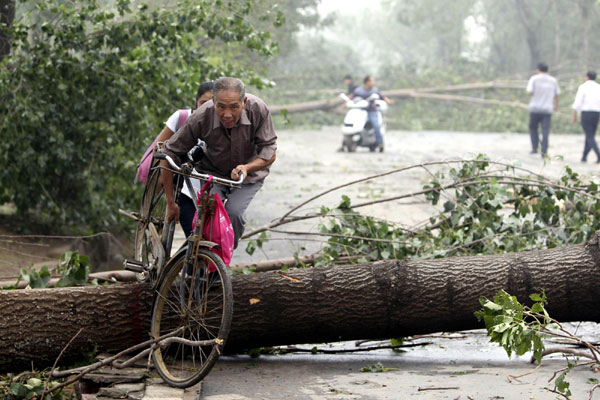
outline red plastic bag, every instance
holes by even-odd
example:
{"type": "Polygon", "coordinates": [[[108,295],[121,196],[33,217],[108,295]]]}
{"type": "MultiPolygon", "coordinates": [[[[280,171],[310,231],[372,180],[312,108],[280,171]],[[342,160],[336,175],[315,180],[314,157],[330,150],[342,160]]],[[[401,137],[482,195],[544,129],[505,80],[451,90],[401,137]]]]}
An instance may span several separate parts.
{"type": "MultiPolygon", "coordinates": [[[[218,244],[220,246],[210,250],[219,255],[228,268],[232,257],[234,246],[234,233],[232,225],[226,210],[217,192],[214,196],[215,202],[215,213],[207,219],[203,228],[203,233],[204,239],[218,244]]],[[[208,183],[212,180],[212,175],[203,187],[200,193],[199,198],[207,187],[208,183]]],[[[193,220],[192,229],[195,229],[198,217],[197,211],[193,220]]],[[[217,269],[211,264],[209,268],[209,272],[213,272],[217,269]]]]}

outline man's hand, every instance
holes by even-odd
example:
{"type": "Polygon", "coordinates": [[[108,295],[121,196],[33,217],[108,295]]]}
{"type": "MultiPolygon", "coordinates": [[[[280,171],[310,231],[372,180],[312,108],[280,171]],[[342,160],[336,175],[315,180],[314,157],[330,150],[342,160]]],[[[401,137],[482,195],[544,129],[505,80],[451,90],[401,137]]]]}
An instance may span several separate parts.
{"type": "Polygon", "coordinates": [[[248,174],[247,166],[245,165],[239,165],[233,169],[231,173],[231,178],[234,180],[239,180],[240,178],[240,174],[243,174],[245,180],[248,174]]]}
{"type": "Polygon", "coordinates": [[[167,205],[166,203],[167,211],[166,215],[167,221],[167,223],[174,221],[177,223],[179,220],[180,209],[178,205],[173,201],[171,201],[167,200],[167,205]]]}

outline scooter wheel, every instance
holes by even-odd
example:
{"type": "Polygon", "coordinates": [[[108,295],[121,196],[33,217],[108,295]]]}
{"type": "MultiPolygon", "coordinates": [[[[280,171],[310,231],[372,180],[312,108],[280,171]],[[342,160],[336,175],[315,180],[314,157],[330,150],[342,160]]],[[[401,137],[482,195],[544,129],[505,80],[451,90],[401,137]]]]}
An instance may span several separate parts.
{"type": "Polygon", "coordinates": [[[353,152],[356,150],[357,144],[349,137],[345,137],[343,145],[347,150],[349,152],[353,152]]]}

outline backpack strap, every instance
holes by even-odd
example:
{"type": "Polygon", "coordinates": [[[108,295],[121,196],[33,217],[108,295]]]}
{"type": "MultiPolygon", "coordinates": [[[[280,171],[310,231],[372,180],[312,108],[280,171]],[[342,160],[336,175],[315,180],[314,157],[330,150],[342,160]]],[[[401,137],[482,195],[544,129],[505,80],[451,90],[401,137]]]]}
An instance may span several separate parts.
{"type": "Polygon", "coordinates": [[[176,128],[177,130],[182,127],[185,123],[187,119],[188,115],[188,110],[186,109],[180,109],[179,112],[179,116],[177,126],[176,128]]]}

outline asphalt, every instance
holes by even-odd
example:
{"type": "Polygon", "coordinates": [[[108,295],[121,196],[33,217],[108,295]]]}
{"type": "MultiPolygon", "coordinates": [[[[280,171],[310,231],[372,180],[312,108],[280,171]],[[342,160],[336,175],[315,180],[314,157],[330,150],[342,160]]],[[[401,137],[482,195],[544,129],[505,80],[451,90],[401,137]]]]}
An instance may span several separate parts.
{"type": "MultiPolygon", "coordinates": [[[[398,352],[387,350],[339,355],[307,355],[293,354],[252,358],[248,356],[222,357],[197,391],[169,392],[150,398],[188,400],[185,395],[208,400],[285,399],[452,399],[474,400],[489,399],[554,399],[562,397],[545,389],[554,387],[550,381],[555,371],[567,366],[561,356],[546,359],[538,370],[519,379],[508,380],[507,376],[527,373],[534,368],[527,356],[509,359],[503,350],[489,343],[482,330],[458,334],[462,338],[432,338],[434,344],[398,352]],[[390,370],[383,372],[361,372],[362,368],[379,363],[390,370]]],[[[313,196],[342,183],[412,165],[433,161],[473,158],[482,152],[494,160],[513,164],[550,177],[559,177],[567,164],[586,178],[597,179],[600,167],[597,163],[580,163],[584,135],[560,135],[552,133],[550,137],[549,159],[543,160],[539,154],[530,154],[529,134],[509,133],[428,132],[390,131],[386,136],[386,152],[370,153],[364,148],[353,154],[335,152],[341,142],[339,127],[326,127],[321,130],[278,130],[278,158],[265,184],[247,210],[248,230],[261,226],[282,215],[292,207],[313,196]]],[[[413,169],[329,193],[301,208],[296,215],[318,210],[322,205],[335,206],[343,194],[348,194],[356,202],[410,193],[419,189],[437,169],[433,167],[413,169]]],[[[253,256],[244,253],[244,241],[234,255],[233,264],[259,259],[287,257],[295,253],[308,254],[319,249],[323,244],[308,236],[290,238],[273,232],[268,242],[253,256]]],[[[413,199],[363,208],[361,212],[411,226],[426,221],[434,210],[427,202],[413,199]]],[[[590,390],[600,375],[588,368],[579,368],[568,374],[573,399],[588,399],[590,390]]],[[[595,323],[573,324],[574,331],[586,333],[593,340],[599,341],[600,329],[595,323]]],[[[308,220],[303,222],[282,227],[288,230],[316,231],[318,221],[308,220]]],[[[350,344],[333,344],[333,348],[350,344]]],[[[593,397],[600,399],[600,392],[593,397]]]]}

